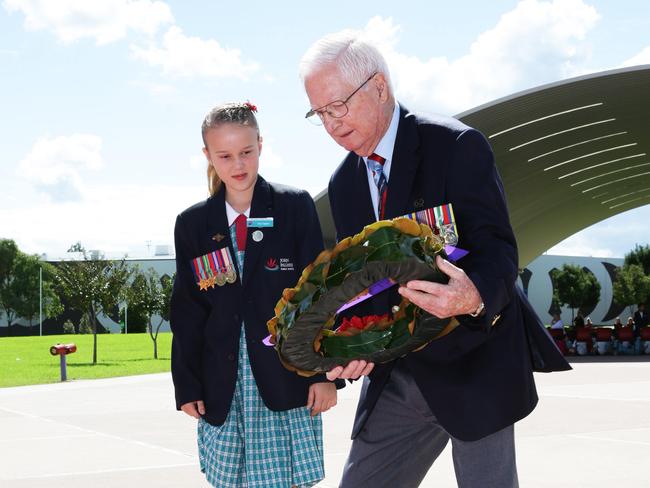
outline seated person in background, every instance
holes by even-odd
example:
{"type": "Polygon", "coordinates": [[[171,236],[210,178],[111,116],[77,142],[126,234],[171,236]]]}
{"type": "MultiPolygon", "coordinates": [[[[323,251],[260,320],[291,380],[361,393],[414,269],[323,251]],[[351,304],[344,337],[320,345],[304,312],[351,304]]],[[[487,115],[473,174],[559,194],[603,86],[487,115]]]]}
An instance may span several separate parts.
{"type": "Polygon", "coordinates": [[[566,337],[564,329],[564,325],[560,315],[556,313],[553,316],[551,323],[551,335],[556,345],[563,355],[569,354],[569,348],[566,341],[566,337]]]}
{"type": "Polygon", "coordinates": [[[593,333],[593,323],[589,317],[586,318],[586,322],[582,320],[580,313],[573,322],[576,324],[576,341],[575,345],[576,351],[579,355],[592,354],[594,342],[593,333]],[[578,320],[579,316],[582,322],[582,325],[578,325],[578,320]]]}
{"type": "Polygon", "coordinates": [[[555,315],[554,313],[551,323],[551,328],[554,329],[563,329],[564,325],[560,315],[556,313],[555,315]]]}
{"type": "Polygon", "coordinates": [[[625,326],[620,328],[618,331],[617,345],[618,353],[627,354],[632,354],[634,351],[634,322],[632,318],[633,317],[629,317],[625,326]]]}
{"type": "Polygon", "coordinates": [[[614,325],[613,335],[615,339],[618,339],[618,334],[619,330],[623,327],[620,317],[616,317],[614,325]]]}
{"type": "Polygon", "coordinates": [[[577,328],[579,328],[584,327],[585,323],[584,324],[584,319],[581,311],[578,311],[578,313],[575,318],[573,324],[577,330],[577,328]]]}

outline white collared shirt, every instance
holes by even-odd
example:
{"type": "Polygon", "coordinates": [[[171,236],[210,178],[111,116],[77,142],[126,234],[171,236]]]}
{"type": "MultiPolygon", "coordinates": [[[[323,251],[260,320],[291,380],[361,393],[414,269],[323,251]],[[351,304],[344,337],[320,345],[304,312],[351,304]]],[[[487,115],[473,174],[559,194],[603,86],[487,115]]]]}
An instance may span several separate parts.
{"type": "MultiPolygon", "coordinates": [[[[383,170],[387,183],[389,180],[393,153],[399,121],[400,109],[396,101],[389,127],[373,152],[385,159],[383,170]]],[[[366,167],[370,194],[376,220],[379,220],[378,209],[379,196],[377,187],[374,181],[373,172],[368,166],[367,161],[367,157],[362,158],[366,164],[366,167]]]]}
{"type": "MultiPolygon", "coordinates": [[[[225,203],[226,211],[228,223],[229,228],[232,225],[236,219],[240,214],[240,213],[235,210],[226,200],[225,203]]],[[[250,212],[250,206],[244,213],[244,215],[248,218],[249,218],[250,212]]]]}

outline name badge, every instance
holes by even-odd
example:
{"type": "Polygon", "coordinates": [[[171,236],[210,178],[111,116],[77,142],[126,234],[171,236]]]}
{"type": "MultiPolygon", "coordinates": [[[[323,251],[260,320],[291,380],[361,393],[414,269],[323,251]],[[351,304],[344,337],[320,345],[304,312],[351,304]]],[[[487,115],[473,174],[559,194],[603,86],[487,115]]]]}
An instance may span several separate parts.
{"type": "Polygon", "coordinates": [[[247,218],[247,228],[255,228],[274,227],[274,221],[273,217],[268,217],[264,218],[247,218]]]}

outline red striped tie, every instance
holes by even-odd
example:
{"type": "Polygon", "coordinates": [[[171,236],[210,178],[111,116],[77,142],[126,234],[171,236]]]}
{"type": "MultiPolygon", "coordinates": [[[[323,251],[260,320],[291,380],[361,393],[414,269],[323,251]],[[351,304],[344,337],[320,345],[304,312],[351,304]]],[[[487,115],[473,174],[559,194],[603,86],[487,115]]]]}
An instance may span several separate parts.
{"type": "Polygon", "coordinates": [[[374,153],[368,156],[368,164],[373,174],[373,178],[377,187],[379,199],[378,204],[378,212],[379,220],[383,220],[384,216],[387,193],[387,180],[383,170],[383,166],[386,160],[386,159],[374,153]]]}

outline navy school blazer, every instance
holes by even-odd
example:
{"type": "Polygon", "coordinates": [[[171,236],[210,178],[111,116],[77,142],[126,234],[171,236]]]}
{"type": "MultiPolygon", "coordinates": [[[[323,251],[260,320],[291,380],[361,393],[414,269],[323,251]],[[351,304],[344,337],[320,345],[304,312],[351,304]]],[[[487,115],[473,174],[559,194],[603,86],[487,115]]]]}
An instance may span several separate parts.
{"type": "Polygon", "coordinates": [[[248,228],[243,283],[238,276],[235,283],[200,291],[191,268],[192,259],[227,246],[234,257],[225,208],[225,190],[223,185],[215,195],[183,211],[176,219],[175,240],[177,273],[171,298],[172,370],[177,408],[191,401],[204,400],[206,410],[204,419],[214,425],[222,425],[229,411],[237,378],[237,363],[241,325],[244,321],[250,364],[261,396],[268,409],[279,411],[307,405],[308,387],[313,383],[327,381],[324,375],[303,378],[283,368],[274,348],[262,344],[268,334],[266,323],[274,314],[274,308],[284,288],[295,286],[302,271],[323,249],[322,235],[314,203],[308,192],[271,183],[258,176],[251,206],[250,217],[273,217],[273,227],[260,228],[264,237],[257,243],[251,236],[254,229],[248,228]]]}
{"type": "MultiPolygon", "coordinates": [[[[532,411],[538,399],[533,378],[534,358],[536,371],[541,365],[548,369],[570,369],[551,341],[546,339],[538,320],[515,285],[518,272],[518,257],[516,241],[510,224],[502,183],[496,168],[491,148],[482,134],[452,118],[423,118],[400,106],[400,116],[387,192],[386,218],[394,218],[414,211],[452,203],[459,234],[458,246],[470,253],[458,262],[476,286],[485,304],[485,313],[481,318],[459,317],[461,325],[445,337],[432,342],[421,350],[407,355],[398,361],[410,372],[440,424],[454,437],[463,440],[477,440],[512,424],[532,411]],[[531,340],[541,338],[541,347],[534,345],[535,355],[531,354],[531,340]]],[[[338,240],[353,235],[375,220],[369,190],[365,162],[357,155],[350,152],[331,177],[328,192],[338,240]]],[[[365,425],[395,363],[376,365],[362,391],[352,434],[353,439],[365,425]]]]}

